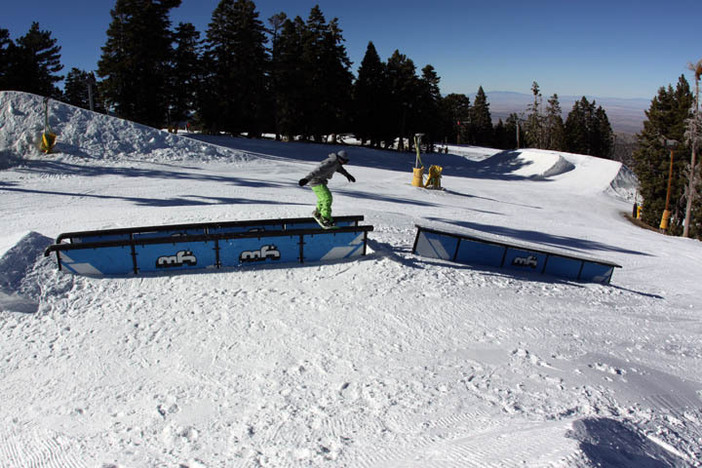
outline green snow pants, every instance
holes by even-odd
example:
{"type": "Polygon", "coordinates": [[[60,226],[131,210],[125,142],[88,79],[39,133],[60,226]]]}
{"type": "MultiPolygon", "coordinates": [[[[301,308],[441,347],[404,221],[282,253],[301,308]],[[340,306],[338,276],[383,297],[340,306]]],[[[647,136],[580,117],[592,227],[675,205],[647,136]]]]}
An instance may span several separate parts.
{"type": "Polygon", "coordinates": [[[311,187],[317,197],[317,210],[324,219],[332,220],[331,214],[332,212],[332,207],[333,197],[331,193],[326,184],[322,184],[315,186],[311,187]]]}

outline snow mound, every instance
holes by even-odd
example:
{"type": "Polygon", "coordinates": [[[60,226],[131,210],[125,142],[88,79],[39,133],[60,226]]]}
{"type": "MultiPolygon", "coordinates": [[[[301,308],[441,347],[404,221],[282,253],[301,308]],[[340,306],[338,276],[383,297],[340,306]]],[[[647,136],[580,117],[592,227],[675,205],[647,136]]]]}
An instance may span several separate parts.
{"type": "Polygon", "coordinates": [[[490,172],[507,174],[524,178],[544,178],[553,177],[573,170],[576,166],[559,153],[551,151],[531,149],[523,150],[508,150],[497,153],[484,161],[484,165],[490,168],[490,172]]]}
{"type": "Polygon", "coordinates": [[[25,236],[13,247],[6,252],[0,259],[0,289],[5,290],[18,290],[27,273],[27,269],[33,266],[36,262],[38,257],[42,256],[45,249],[52,243],[51,239],[36,232],[30,232],[25,236]]]}
{"type": "Polygon", "coordinates": [[[30,232],[0,258],[0,310],[5,310],[29,313],[36,311],[38,306],[35,300],[40,296],[40,288],[38,283],[29,279],[34,276],[37,265],[42,263],[43,253],[47,246],[51,244],[51,239],[35,232],[30,232]]]}
{"type": "Polygon", "coordinates": [[[557,161],[548,169],[541,175],[546,178],[556,176],[570,171],[575,169],[575,165],[559,154],[557,161]]]}
{"type": "MultiPolygon", "coordinates": [[[[135,158],[152,161],[177,160],[196,158],[201,161],[223,158],[236,161],[250,159],[245,153],[180,136],[118,118],[94,112],[56,101],[50,100],[49,105],[49,128],[58,135],[56,146],[50,157],[55,159],[76,157],[86,159],[135,158]]],[[[23,92],[4,91],[0,93],[0,168],[17,164],[18,160],[40,156],[39,143],[45,121],[43,97],[23,92]]]]}
{"type": "Polygon", "coordinates": [[[635,174],[626,166],[622,165],[616,176],[610,184],[609,191],[612,194],[632,203],[636,200],[638,191],[638,180],[635,174]]]}

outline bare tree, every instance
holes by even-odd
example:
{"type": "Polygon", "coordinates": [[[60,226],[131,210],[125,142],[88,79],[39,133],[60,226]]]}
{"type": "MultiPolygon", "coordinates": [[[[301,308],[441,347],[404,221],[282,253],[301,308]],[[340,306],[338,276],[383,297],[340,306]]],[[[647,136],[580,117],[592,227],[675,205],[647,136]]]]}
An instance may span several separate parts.
{"type": "Polygon", "coordinates": [[[700,136],[699,128],[700,124],[699,113],[699,85],[702,74],[702,59],[695,64],[689,64],[688,68],[694,72],[695,76],[695,103],[694,114],[688,124],[688,130],[686,136],[691,142],[692,147],[689,179],[688,185],[686,209],[683,236],[689,238],[689,230],[691,219],[692,204],[695,196],[697,175],[696,168],[696,155],[698,144],[698,140],[700,136]]]}

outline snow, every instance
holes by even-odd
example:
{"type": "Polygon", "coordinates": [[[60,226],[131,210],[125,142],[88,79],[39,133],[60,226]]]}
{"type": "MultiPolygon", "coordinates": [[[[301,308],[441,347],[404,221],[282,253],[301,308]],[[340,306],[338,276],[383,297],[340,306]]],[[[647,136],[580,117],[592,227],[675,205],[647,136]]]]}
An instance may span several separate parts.
{"type": "Polygon", "coordinates": [[[424,163],[444,166],[443,192],[411,187],[413,155],[347,146],[355,185],[337,176],[330,182],[337,214],[361,214],[376,228],[369,236],[370,253],[358,261],[118,278],[89,278],[61,272],[42,252],[60,232],[149,225],[309,216],[315,196],[296,181],[337,146],[170,134],[51,101],[50,126],[59,137],[55,155],[41,155],[35,147],[44,123],[41,97],[2,91],[0,98],[0,231],[0,456],[3,466],[82,467],[356,466],[360,467],[507,466],[699,466],[702,455],[702,289],[699,278],[702,249],[699,241],[670,237],[634,226],[622,215],[631,211],[636,179],[618,163],[572,154],[532,150],[501,152],[487,148],[449,147],[449,154],[423,155],[424,163]],[[623,266],[606,286],[462,265],[414,256],[411,252],[418,223],[453,227],[609,260],[623,266]]]}

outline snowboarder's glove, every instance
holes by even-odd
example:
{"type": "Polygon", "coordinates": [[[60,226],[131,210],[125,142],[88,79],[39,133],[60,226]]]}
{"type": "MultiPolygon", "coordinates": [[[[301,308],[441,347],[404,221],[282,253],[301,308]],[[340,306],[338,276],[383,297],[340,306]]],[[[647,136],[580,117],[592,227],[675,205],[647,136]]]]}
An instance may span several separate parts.
{"type": "Polygon", "coordinates": [[[304,178],[299,180],[299,185],[302,186],[306,185],[309,181],[308,179],[304,178]]]}
{"type": "Polygon", "coordinates": [[[347,178],[349,182],[356,182],[355,178],[351,175],[347,175],[347,178]]]}

